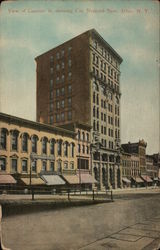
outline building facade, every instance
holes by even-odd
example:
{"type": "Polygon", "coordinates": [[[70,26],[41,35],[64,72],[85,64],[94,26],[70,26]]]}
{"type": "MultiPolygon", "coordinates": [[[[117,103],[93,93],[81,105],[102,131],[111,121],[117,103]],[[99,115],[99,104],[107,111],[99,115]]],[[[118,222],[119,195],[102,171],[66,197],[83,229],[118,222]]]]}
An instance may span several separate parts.
{"type": "Polygon", "coordinates": [[[12,116],[6,114],[0,113],[0,173],[12,174],[13,175],[18,175],[21,177],[27,177],[30,175],[38,177],[41,173],[46,172],[61,174],[65,172],[71,173],[71,172],[75,174],[77,169],[77,161],[76,157],[77,153],[77,143],[75,139],[76,135],[75,132],[60,128],[57,128],[49,125],[43,124],[12,116]],[[33,161],[34,156],[36,158],[33,161]]]}
{"type": "Polygon", "coordinates": [[[78,122],[92,127],[90,132],[92,169],[94,175],[98,182],[98,189],[109,188],[116,188],[122,186],[120,158],[119,147],[120,149],[120,99],[121,95],[120,90],[120,66],[122,59],[112,47],[100,36],[96,30],[92,29],[76,37],[41,55],[36,57],[37,69],[37,121],[53,125],[60,125],[78,122]]]}

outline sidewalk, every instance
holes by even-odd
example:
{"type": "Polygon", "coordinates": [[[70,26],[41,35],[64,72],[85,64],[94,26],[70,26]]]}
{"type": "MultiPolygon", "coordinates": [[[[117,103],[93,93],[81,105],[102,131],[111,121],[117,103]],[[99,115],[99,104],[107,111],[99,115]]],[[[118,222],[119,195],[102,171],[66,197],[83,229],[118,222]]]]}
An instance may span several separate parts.
{"type": "Polygon", "coordinates": [[[136,224],[125,228],[108,236],[101,239],[99,239],[83,247],[79,248],[79,250],[108,250],[112,249],[127,250],[159,250],[160,248],[160,217],[155,217],[153,218],[136,224]]]}

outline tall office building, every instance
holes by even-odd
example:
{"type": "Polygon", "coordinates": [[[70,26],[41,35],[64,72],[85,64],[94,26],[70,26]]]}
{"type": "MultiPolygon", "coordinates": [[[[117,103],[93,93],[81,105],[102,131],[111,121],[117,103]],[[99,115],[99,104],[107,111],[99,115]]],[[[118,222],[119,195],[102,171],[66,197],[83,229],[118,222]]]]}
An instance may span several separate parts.
{"type": "Polygon", "coordinates": [[[120,140],[120,99],[121,95],[120,90],[120,66],[122,59],[118,54],[99,34],[95,29],[92,29],[46,52],[35,59],[37,64],[37,121],[58,126],[75,122],[85,124],[91,126],[91,154],[92,170],[98,182],[98,186],[101,190],[104,187],[121,187],[121,168],[119,152],[120,140]]]}

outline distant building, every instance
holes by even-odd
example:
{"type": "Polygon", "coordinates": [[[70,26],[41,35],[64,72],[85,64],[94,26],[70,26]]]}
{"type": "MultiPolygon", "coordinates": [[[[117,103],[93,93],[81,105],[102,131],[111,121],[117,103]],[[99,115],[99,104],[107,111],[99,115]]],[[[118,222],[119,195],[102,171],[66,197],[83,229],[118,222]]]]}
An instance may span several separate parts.
{"type": "MultiPolygon", "coordinates": [[[[37,69],[37,121],[48,124],[59,126],[66,124],[75,123],[83,124],[91,126],[90,136],[92,161],[92,170],[94,175],[98,182],[98,189],[114,187],[113,188],[121,187],[122,185],[120,160],[119,159],[120,135],[120,99],[121,95],[120,88],[120,66],[122,59],[118,54],[99,34],[96,30],[92,29],[48,51],[41,55],[36,57],[37,69]]],[[[83,151],[83,146],[78,145],[80,152],[83,151]]]]}

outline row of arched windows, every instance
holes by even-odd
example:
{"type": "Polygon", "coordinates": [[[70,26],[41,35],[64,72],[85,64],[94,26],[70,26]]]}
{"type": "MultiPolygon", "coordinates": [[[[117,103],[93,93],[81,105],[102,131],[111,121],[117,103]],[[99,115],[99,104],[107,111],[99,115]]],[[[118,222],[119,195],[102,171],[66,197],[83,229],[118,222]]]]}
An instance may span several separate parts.
{"type": "MultiPolygon", "coordinates": [[[[43,137],[40,139],[41,143],[41,153],[43,154],[47,154],[48,147],[49,145],[49,150],[51,155],[54,155],[55,153],[55,146],[57,143],[57,154],[58,156],[62,156],[62,149],[63,151],[63,155],[66,157],[68,157],[70,151],[70,157],[74,157],[74,150],[75,146],[74,142],[70,143],[67,141],[60,140],[50,139],[49,141],[47,137],[43,137]]],[[[38,141],[39,139],[37,135],[28,136],[30,135],[27,133],[23,133],[19,135],[20,132],[17,130],[11,130],[10,133],[11,134],[10,141],[11,148],[9,149],[12,151],[18,151],[19,149],[18,139],[21,138],[21,151],[24,152],[28,152],[29,144],[29,139],[31,142],[31,152],[33,153],[37,153],[38,149],[38,141]]],[[[7,137],[9,134],[8,130],[4,128],[2,128],[0,132],[0,149],[6,150],[7,148],[7,137]]]]}

